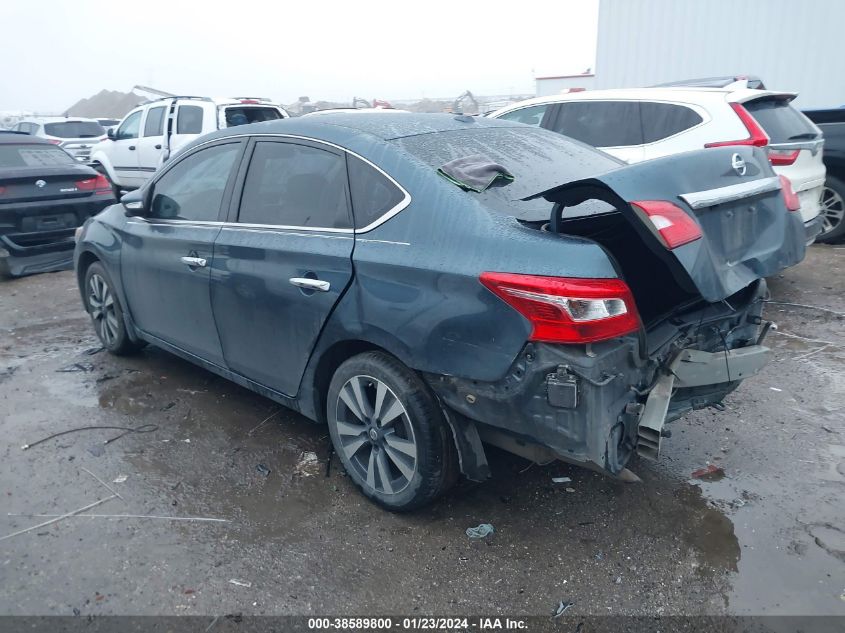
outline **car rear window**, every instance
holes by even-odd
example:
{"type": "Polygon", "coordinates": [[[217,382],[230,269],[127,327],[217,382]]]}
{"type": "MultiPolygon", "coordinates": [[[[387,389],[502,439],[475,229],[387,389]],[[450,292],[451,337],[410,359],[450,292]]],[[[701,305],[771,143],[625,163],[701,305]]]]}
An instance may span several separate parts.
{"type": "Polygon", "coordinates": [[[480,193],[467,192],[495,211],[529,221],[548,219],[552,204],[541,198],[525,202],[521,199],[566,183],[596,176],[618,168],[625,163],[570,139],[543,129],[520,127],[482,128],[414,135],[395,139],[394,143],[436,171],[443,164],[457,158],[481,154],[502,165],[514,176],[514,180],[505,186],[491,187],[480,193]]]}
{"type": "Polygon", "coordinates": [[[691,128],[702,122],[703,118],[691,108],[675,104],[651,102],[640,102],[640,114],[642,122],[644,143],[652,143],[669,137],[691,128]]]}
{"type": "Polygon", "coordinates": [[[283,118],[278,109],[271,107],[249,106],[230,106],[225,108],[225,121],[227,127],[232,127],[240,125],[280,119],[283,118]]]}
{"type": "Polygon", "coordinates": [[[760,125],[769,137],[772,144],[792,142],[803,140],[815,139],[818,135],[807,118],[783,99],[758,99],[743,104],[746,109],[760,125]]]}
{"type": "Polygon", "coordinates": [[[62,149],[55,147],[30,144],[12,145],[2,144],[0,148],[0,168],[30,167],[75,164],[75,160],[62,149]]]}
{"type": "Polygon", "coordinates": [[[105,135],[105,130],[100,124],[95,122],[73,121],[65,121],[67,122],[46,123],[43,128],[46,135],[62,138],[86,138],[97,137],[105,135]]]}

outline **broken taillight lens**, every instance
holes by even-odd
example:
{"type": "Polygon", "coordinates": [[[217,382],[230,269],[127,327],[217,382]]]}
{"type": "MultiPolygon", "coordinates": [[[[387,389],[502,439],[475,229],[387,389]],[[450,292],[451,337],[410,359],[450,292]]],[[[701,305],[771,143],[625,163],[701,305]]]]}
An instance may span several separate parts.
{"type": "Polygon", "coordinates": [[[639,320],[632,293],[625,282],[619,279],[589,279],[550,277],[507,273],[485,272],[480,275],[480,282],[492,292],[525,317],[533,325],[530,340],[553,343],[585,343],[606,340],[636,331],[639,327],[639,320]]]}
{"type": "Polygon", "coordinates": [[[104,175],[99,174],[95,177],[75,182],[77,189],[81,191],[92,191],[98,195],[103,195],[112,193],[111,185],[104,175]]]}
{"type": "Polygon", "coordinates": [[[668,201],[650,200],[631,202],[631,205],[645,214],[655,228],[657,232],[667,249],[671,250],[701,238],[702,232],[697,222],[682,209],[668,201]]]}
{"type": "Polygon", "coordinates": [[[787,208],[790,212],[794,212],[799,211],[801,206],[799,198],[792,188],[791,182],[785,175],[780,175],[779,178],[781,185],[781,189],[785,204],[787,208]]]}

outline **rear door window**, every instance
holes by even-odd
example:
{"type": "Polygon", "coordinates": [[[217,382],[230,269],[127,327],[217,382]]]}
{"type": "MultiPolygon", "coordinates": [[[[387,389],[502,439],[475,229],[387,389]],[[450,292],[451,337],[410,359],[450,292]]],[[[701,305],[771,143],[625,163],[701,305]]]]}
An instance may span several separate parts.
{"type": "Polygon", "coordinates": [[[148,110],[144,126],[144,136],[146,137],[163,135],[163,125],[164,121],[165,107],[155,107],[148,110]]]}
{"type": "Polygon", "coordinates": [[[242,143],[227,143],[206,148],[188,156],[181,160],[168,170],[154,184],[151,216],[155,218],[195,221],[217,221],[223,196],[242,143]]]}
{"type": "Polygon", "coordinates": [[[550,128],[554,131],[598,148],[631,146],[643,144],[642,127],[640,121],[640,103],[633,101],[585,101],[561,103],[556,117],[550,128]]]}
{"type": "Polygon", "coordinates": [[[686,106],[675,104],[651,102],[640,102],[640,109],[644,143],[652,143],[669,137],[691,128],[701,123],[703,119],[697,112],[686,106]]]}
{"type": "Polygon", "coordinates": [[[818,135],[808,119],[783,99],[770,99],[757,99],[743,104],[746,109],[760,125],[769,137],[772,144],[784,143],[815,139],[818,135]]]}
{"type": "Polygon", "coordinates": [[[177,134],[199,134],[202,132],[203,118],[203,107],[192,105],[180,105],[178,109],[177,120],[177,134]]]}
{"type": "Polygon", "coordinates": [[[548,108],[548,104],[540,104],[542,105],[531,106],[512,111],[497,117],[501,119],[518,122],[534,126],[539,126],[543,119],[545,113],[548,108]]]}
{"type": "Polygon", "coordinates": [[[229,106],[224,109],[226,127],[232,127],[240,125],[280,119],[283,118],[279,110],[271,107],[247,106],[229,106]]]}
{"type": "Polygon", "coordinates": [[[358,230],[369,226],[404,202],[406,197],[405,193],[385,175],[364,161],[352,155],[347,155],[347,161],[355,226],[358,230]]]}
{"type": "Polygon", "coordinates": [[[45,134],[61,138],[92,138],[105,135],[105,130],[100,124],[95,122],[73,121],[64,121],[66,122],[45,123],[44,128],[45,134]]]}
{"type": "Polygon", "coordinates": [[[242,223],[317,228],[350,228],[346,168],[343,156],[329,151],[309,146],[283,142],[256,142],[243,187],[238,221],[242,223]]]}

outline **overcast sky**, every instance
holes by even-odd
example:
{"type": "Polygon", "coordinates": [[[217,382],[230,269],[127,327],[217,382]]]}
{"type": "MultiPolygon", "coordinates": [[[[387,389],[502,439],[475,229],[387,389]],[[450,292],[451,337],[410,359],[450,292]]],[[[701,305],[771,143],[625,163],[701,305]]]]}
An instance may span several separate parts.
{"type": "Polygon", "coordinates": [[[213,96],[267,96],[288,104],[305,95],[314,100],[350,101],[353,96],[390,99],[455,96],[467,89],[485,95],[534,92],[534,76],[579,73],[594,65],[598,0],[443,2],[436,0],[349,0],[247,1],[117,0],[40,0],[36,4],[20,1],[4,2],[0,14],[3,25],[0,41],[0,110],[62,111],[81,98],[105,89],[128,91],[135,84],[149,85],[169,92],[213,96]]]}

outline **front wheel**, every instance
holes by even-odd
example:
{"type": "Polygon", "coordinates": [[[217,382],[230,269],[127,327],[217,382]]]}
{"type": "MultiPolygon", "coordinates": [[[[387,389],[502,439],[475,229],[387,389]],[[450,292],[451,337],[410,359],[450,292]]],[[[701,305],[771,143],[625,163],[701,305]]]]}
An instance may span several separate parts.
{"type": "Polygon", "coordinates": [[[140,342],[131,341],[127,333],[122,309],[110,278],[101,263],[95,262],[90,265],[86,271],[84,288],[85,306],[92,320],[95,331],[101,343],[106,350],[115,355],[126,355],[135,352],[145,345],[140,342]]]}
{"type": "Polygon", "coordinates": [[[830,243],[839,241],[845,234],[845,183],[834,176],[828,176],[821,194],[822,231],[816,238],[816,242],[830,243]]]}
{"type": "Polygon", "coordinates": [[[353,357],[342,364],[335,373],[328,390],[327,415],[330,435],[335,449],[349,476],[365,495],[381,506],[392,511],[410,511],[431,502],[453,483],[457,472],[457,457],[450,430],[437,401],[419,376],[394,358],[382,352],[370,352],[353,357]]]}

